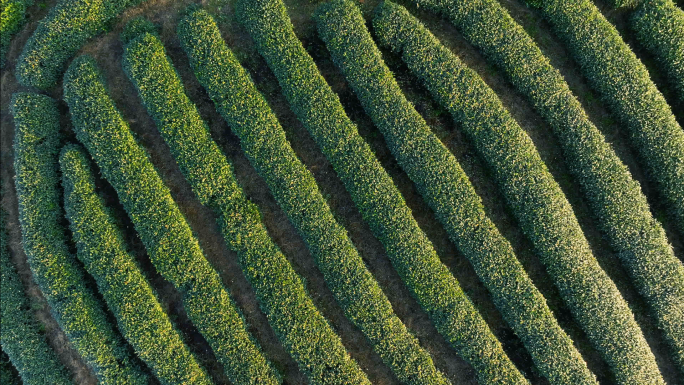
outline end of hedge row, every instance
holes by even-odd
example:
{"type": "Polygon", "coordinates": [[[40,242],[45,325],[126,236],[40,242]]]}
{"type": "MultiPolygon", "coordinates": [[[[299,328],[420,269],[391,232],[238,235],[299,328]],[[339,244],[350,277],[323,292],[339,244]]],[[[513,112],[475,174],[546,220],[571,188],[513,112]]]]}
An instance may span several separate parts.
{"type": "Polygon", "coordinates": [[[24,47],[17,64],[16,72],[17,78],[22,85],[34,87],[45,90],[55,85],[63,72],[67,63],[86,42],[91,38],[107,31],[112,21],[126,9],[146,0],[64,0],[58,2],[40,23],[24,47]]]}

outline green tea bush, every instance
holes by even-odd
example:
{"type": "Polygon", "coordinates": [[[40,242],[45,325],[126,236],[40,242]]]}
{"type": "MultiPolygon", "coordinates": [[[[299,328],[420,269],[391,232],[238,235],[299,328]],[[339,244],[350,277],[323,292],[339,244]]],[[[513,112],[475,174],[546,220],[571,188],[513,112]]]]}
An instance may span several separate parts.
{"type": "Polygon", "coordinates": [[[344,229],[335,219],[320,192],[312,175],[296,156],[285,136],[283,129],[248,75],[222,40],[214,22],[205,13],[195,13],[196,22],[190,25],[181,26],[181,40],[199,80],[214,101],[219,111],[240,138],[242,147],[250,161],[266,182],[278,202],[308,246],[331,291],[349,319],[363,332],[379,355],[404,384],[450,384],[435,367],[431,358],[394,313],[387,298],[363,262],[344,229]]]}
{"type": "Polygon", "coordinates": [[[684,131],[675,119],[670,107],[651,79],[646,68],[622,39],[614,26],[605,18],[590,0],[563,1],[546,0],[539,2],[541,12],[550,23],[557,36],[563,41],[592,87],[597,90],[603,100],[627,130],[632,144],[651,179],[657,184],[660,195],[669,207],[673,218],[681,233],[684,234],[684,131]]]}
{"type": "Polygon", "coordinates": [[[86,155],[79,145],[67,145],[62,149],[60,160],[64,190],[65,209],[77,248],[77,257],[96,281],[99,289],[113,314],[123,335],[133,347],[136,353],[147,365],[162,384],[212,384],[206,373],[199,365],[162,308],[132,255],[127,251],[123,235],[110,211],[95,191],[95,180],[86,155]]]}
{"type": "Polygon", "coordinates": [[[102,304],[97,300],[93,291],[86,286],[84,273],[68,249],[65,230],[60,223],[63,213],[60,207],[58,164],[58,154],[60,142],[59,131],[59,115],[56,102],[47,96],[28,93],[18,93],[13,95],[10,107],[14,117],[15,131],[14,147],[15,151],[14,167],[23,247],[35,280],[50,306],[53,316],[75,349],[92,369],[102,384],[147,384],[148,380],[129,354],[122,338],[107,319],[102,304]]]}
{"type": "Polygon", "coordinates": [[[630,17],[630,26],[640,44],[655,56],[662,67],[667,73],[669,82],[674,87],[679,103],[684,106],[684,11],[678,7],[670,0],[645,0],[630,17]]]}
{"type": "MultiPolygon", "coordinates": [[[[333,166],[376,236],[383,243],[394,266],[449,342],[475,369],[482,383],[526,383],[525,379],[504,353],[500,344],[444,265],[440,263],[432,245],[417,225],[402,197],[366,142],[361,138],[356,127],[346,115],[339,101],[319,72],[311,58],[295,35],[283,2],[276,0],[258,0],[238,2],[238,14],[255,41],[259,51],[274,72],[293,111],[311,134],[333,166]]],[[[386,362],[403,353],[402,360],[412,365],[398,361],[388,362],[402,382],[423,371],[430,357],[419,351],[417,341],[407,335],[403,326],[391,312],[391,307],[354,250],[343,229],[336,222],[316,186],[313,177],[299,161],[286,140],[284,132],[262,97],[252,86],[239,95],[222,83],[227,80],[236,87],[250,84],[248,75],[241,70],[239,77],[211,81],[210,73],[222,73],[221,66],[210,72],[202,72],[206,86],[224,116],[239,135],[248,156],[261,164],[256,167],[271,185],[271,190],[309,245],[316,258],[326,260],[332,258],[325,254],[338,249],[344,251],[347,256],[343,262],[358,272],[356,276],[365,278],[345,277],[319,262],[333,292],[340,293],[354,289],[354,295],[345,294],[339,301],[345,309],[366,303],[375,305],[375,311],[387,320],[391,314],[398,326],[395,340],[406,346],[402,351],[395,347],[391,354],[375,348],[386,362]],[[277,164],[266,163],[270,159],[282,160],[277,164]],[[248,100],[252,108],[241,107],[248,100]]],[[[376,345],[382,335],[374,331],[385,327],[381,323],[366,319],[356,314],[372,314],[366,309],[353,309],[348,315],[376,345]]],[[[198,56],[197,62],[203,63],[204,56],[198,56]]]]}
{"type": "Polygon", "coordinates": [[[17,33],[24,23],[27,8],[33,4],[33,0],[0,0],[0,68],[3,68],[5,64],[7,51],[12,37],[17,33]]]}
{"type": "MultiPolygon", "coordinates": [[[[360,11],[350,0],[334,0],[318,9],[317,16],[319,34],[326,44],[334,62],[340,68],[368,114],[385,137],[390,150],[434,211],[453,241],[472,263],[504,317],[525,345],[539,370],[554,384],[596,384],[596,380],[571,340],[559,326],[543,298],[517,259],[511,246],[486,216],[481,200],[457,160],[441,142],[403,94],[373,41],[360,11]]],[[[447,287],[457,284],[452,277],[450,282],[445,281],[442,285],[447,287]]],[[[433,264],[440,263],[436,256],[433,264]]],[[[433,272],[432,277],[441,276],[433,272]]]]}
{"type": "Polygon", "coordinates": [[[136,5],[146,0],[60,0],[42,21],[27,42],[17,63],[16,74],[19,81],[23,85],[46,89],[55,85],[68,62],[89,39],[105,32],[109,29],[110,25],[125,9],[136,5]]]}
{"type": "Polygon", "coordinates": [[[417,3],[443,14],[492,62],[502,69],[518,91],[525,95],[542,117],[549,123],[563,150],[568,168],[579,183],[601,230],[631,276],[637,288],[650,304],[653,313],[679,360],[684,356],[684,267],[675,255],[659,222],[655,220],[640,186],[598,129],[591,122],[560,73],[555,69],[530,37],[497,2],[483,1],[438,1],[418,0],[417,3]],[[471,7],[469,12],[464,11],[465,7],[471,7]]]}
{"type": "MultiPolygon", "coordinates": [[[[312,384],[370,384],[364,373],[346,351],[341,340],[315,306],[307,292],[302,280],[268,234],[257,207],[248,200],[238,183],[228,160],[211,137],[207,126],[200,116],[198,110],[185,93],[183,85],[158,38],[150,34],[143,34],[131,41],[124,51],[124,70],[134,84],[143,102],[196,195],[202,203],[210,207],[217,214],[219,226],[228,246],[236,252],[243,272],[255,290],[259,303],[276,335],[312,384]]],[[[192,29],[192,33],[201,35],[192,44],[212,44],[222,40],[212,18],[202,10],[180,22],[180,30],[192,29]]],[[[181,33],[183,43],[190,38],[181,33]]]]}
{"type": "MultiPolygon", "coordinates": [[[[10,259],[6,229],[6,214],[3,209],[0,213],[0,287],[2,291],[0,298],[0,345],[26,384],[45,385],[66,385],[71,384],[68,373],[46,340],[37,321],[32,314],[30,302],[26,296],[18,274],[10,259]]],[[[13,375],[7,366],[8,373],[4,377],[0,376],[0,383],[8,385],[16,383],[12,380],[13,375]]]]}
{"type": "Polygon", "coordinates": [[[181,295],[185,311],[200,333],[205,337],[230,380],[236,384],[279,384],[277,375],[248,331],[242,315],[224,287],[218,274],[208,262],[188,224],[144,149],[135,140],[126,122],[114,104],[106,89],[105,84],[93,59],[86,55],[76,59],[66,72],[64,82],[64,98],[69,107],[77,137],[86,147],[98,165],[103,175],[115,189],[121,202],[132,221],[157,271],[177,288],[181,295]]]}
{"type": "Polygon", "coordinates": [[[614,284],[601,268],[592,253],[569,203],[545,166],[531,140],[503,106],[496,95],[475,72],[467,67],[404,8],[386,1],[378,8],[373,23],[380,42],[401,54],[404,61],[430,91],[435,99],[448,110],[472,141],[489,167],[520,226],[533,243],[540,258],[574,316],[596,348],[613,369],[620,383],[663,383],[652,353],[628,306],[614,284]]]}

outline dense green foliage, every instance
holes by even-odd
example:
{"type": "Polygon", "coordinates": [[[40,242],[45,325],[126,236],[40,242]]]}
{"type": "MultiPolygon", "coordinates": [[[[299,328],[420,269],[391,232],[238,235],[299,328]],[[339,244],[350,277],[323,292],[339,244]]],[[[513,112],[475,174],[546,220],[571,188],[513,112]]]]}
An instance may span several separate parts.
{"type": "Polygon", "coordinates": [[[622,39],[614,26],[610,24],[590,0],[565,1],[561,0],[547,0],[542,2],[541,12],[550,23],[556,34],[563,41],[592,87],[596,89],[604,101],[628,131],[632,144],[645,166],[649,176],[658,186],[661,197],[665,200],[680,231],[684,235],[684,131],[677,122],[667,102],[651,80],[646,68],[622,39]]]}
{"type": "Polygon", "coordinates": [[[157,271],[177,288],[181,295],[185,311],[198,330],[207,340],[231,381],[236,384],[279,384],[276,374],[249,333],[245,321],[224,287],[218,274],[206,259],[186,220],[143,149],[135,140],[128,125],[110,97],[94,60],[84,55],[76,59],[66,72],[64,83],[64,98],[69,107],[77,137],[86,147],[97,163],[103,175],[115,189],[121,202],[132,221],[157,271]]]}
{"type": "Polygon", "coordinates": [[[684,106],[684,11],[678,7],[670,0],[647,0],[631,15],[630,26],[641,45],[645,47],[656,57],[663,69],[667,72],[669,82],[673,85],[680,104],[684,106]]]}
{"type": "Polygon", "coordinates": [[[378,354],[404,384],[448,384],[449,382],[435,367],[430,356],[410,333],[393,311],[390,303],[369,271],[343,228],[335,219],[320,192],[312,175],[297,157],[287,140],[282,128],[261,94],[256,89],[249,76],[223,42],[215,26],[212,38],[203,37],[191,40],[183,38],[185,50],[191,50],[191,62],[200,82],[208,91],[219,111],[241,139],[241,145],[251,163],[266,182],[277,201],[306,243],[333,294],[347,316],[367,337],[378,354]]]}
{"type": "Polygon", "coordinates": [[[21,385],[21,380],[10,360],[6,353],[0,348],[0,383],[4,385],[21,385]]]}
{"type": "MultiPolygon", "coordinates": [[[[438,260],[429,241],[417,226],[401,196],[365,141],[360,136],[356,127],[346,115],[339,101],[319,72],[311,58],[295,35],[283,3],[278,0],[258,0],[238,2],[238,13],[256,43],[258,49],[275,74],[292,109],[316,141],[337,172],[366,220],[385,247],[388,255],[416,297],[420,299],[449,342],[475,369],[482,383],[523,383],[527,382],[504,353],[501,346],[448,271],[438,260]],[[449,286],[439,286],[448,281],[449,286]],[[384,222],[395,216],[392,222],[384,222]]],[[[318,259],[324,259],[333,246],[346,251],[347,258],[344,262],[358,271],[357,275],[369,277],[353,283],[319,263],[333,290],[338,293],[351,287],[359,293],[338,299],[344,308],[361,304],[373,305],[378,314],[391,314],[391,307],[349,242],[344,231],[335,221],[316,187],[313,177],[298,160],[286,141],[284,132],[272,114],[264,114],[257,132],[250,123],[257,108],[268,111],[262,98],[251,110],[240,108],[241,98],[232,96],[220,83],[211,87],[211,92],[224,116],[243,139],[243,146],[256,147],[245,151],[255,160],[263,157],[282,160],[279,165],[266,165],[256,167],[272,185],[271,189],[318,259]],[[257,147],[264,137],[272,138],[263,151],[257,147]]],[[[355,309],[346,313],[363,331],[382,330],[355,314],[364,312],[355,309]]],[[[417,367],[405,366],[404,373],[418,373],[417,367]]],[[[395,373],[401,373],[396,365],[407,365],[395,360],[395,373]]],[[[251,91],[249,101],[255,100],[256,91],[251,91]]],[[[406,343],[410,339],[403,337],[396,342],[406,343]]],[[[404,354],[416,354],[405,348],[404,354]]],[[[387,359],[388,355],[381,351],[380,356],[387,359]]],[[[379,341],[371,334],[371,341],[379,341]]],[[[234,84],[245,83],[239,79],[234,84]]]]}
{"type": "Polygon", "coordinates": [[[163,384],[212,384],[207,375],[198,364],[165,313],[132,255],[127,252],[123,235],[109,210],[95,191],[95,179],[84,151],[79,146],[69,145],[63,148],[60,158],[64,191],[65,209],[77,248],[77,257],[96,281],[100,292],[117,320],[119,328],[139,356],[163,384]]]}
{"type": "Polygon", "coordinates": [[[0,0],[0,68],[4,67],[5,64],[7,51],[12,37],[16,34],[24,23],[27,7],[33,4],[33,0],[0,0]]]}
{"type": "Polygon", "coordinates": [[[112,21],[127,8],[138,4],[146,0],[60,0],[50,11],[46,18],[42,20],[24,47],[16,68],[16,74],[19,81],[23,85],[46,89],[55,85],[67,63],[89,39],[108,30],[112,21]]]}
{"type": "Polygon", "coordinates": [[[626,384],[663,383],[655,360],[628,306],[614,284],[601,268],[592,253],[569,203],[545,166],[531,140],[503,106],[496,95],[475,72],[465,65],[402,7],[386,1],[379,7],[374,20],[375,30],[380,41],[402,55],[403,60],[424,83],[438,102],[448,110],[471,140],[489,167],[523,232],[531,239],[541,260],[576,319],[586,332],[590,340],[612,368],[618,381],[626,384]]]}
{"type": "Polygon", "coordinates": [[[631,276],[636,286],[649,303],[656,318],[680,361],[684,358],[684,267],[675,255],[659,222],[654,219],[640,186],[597,128],[591,122],[559,72],[553,67],[531,38],[496,1],[442,1],[416,0],[417,3],[446,15],[473,44],[492,62],[502,69],[518,91],[525,95],[538,112],[551,126],[562,147],[568,168],[578,181],[602,231],[631,276]]]}
{"type": "MultiPolygon", "coordinates": [[[[67,372],[46,340],[37,321],[32,313],[30,302],[26,296],[18,274],[10,259],[6,229],[5,211],[1,209],[0,214],[0,330],[0,343],[4,357],[6,352],[11,362],[19,372],[25,384],[36,385],[66,385],[71,383],[67,372]]],[[[7,363],[1,363],[0,383],[10,385],[18,382],[7,363]]]]}
{"type": "Polygon", "coordinates": [[[16,129],[14,138],[16,187],[19,204],[19,219],[22,231],[22,242],[33,276],[51,308],[51,312],[75,349],[93,369],[102,384],[147,384],[147,378],[129,355],[125,343],[114,327],[107,319],[102,305],[85,283],[84,274],[73,255],[69,252],[63,227],[60,222],[63,214],[60,208],[60,196],[58,189],[59,115],[56,102],[47,96],[19,92],[12,97],[11,108],[16,129]]]}
{"type": "MultiPolygon", "coordinates": [[[[342,71],[368,114],[385,137],[391,151],[435,212],[453,241],[470,261],[489,290],[496,305],[530,352],[537,367],[553,384],[596,384],[596,380],[570,339],[557,323],[546,302],[516,258],[511,246],[486,216],[481,200],[456,159],[431,130],[402,92],[372,39],[359,9],[350,0],[335,0],[318,10],[318,31],[330,51],[333,60],[342,71]]],[[[446,281],[442,285],[448,287],[457,283],[446,281]]],[[[429,277],[439,277],[438,273],[430,273],[429,277]]]]}
{"type": "MultiPolygon", "coordinates": [[[[279,339],[312,384],[370,384],[365,375],[346,351],[341,341],[311,300],[301,279],[268,234],[256,205],[248,201],[233,172],[232,167],[210,135],[208,128],[195,106],[185,94],[183,85],[158,38],[144,33],[124,49],[124,67],[126,73],[135,85],[141,98],[194,192],[201,202],[214,210],[218,217],[218,224],[229,247],[237,253],[243,272],[255,290],[259,303],[279,339]]],[[[197,49],[223,42],[215,24],[206,12],[198,11],[182,21],[179,27],[183,46],[197,49]]],[[[222,51],[210,49],[215,56],[222,51]]]]}

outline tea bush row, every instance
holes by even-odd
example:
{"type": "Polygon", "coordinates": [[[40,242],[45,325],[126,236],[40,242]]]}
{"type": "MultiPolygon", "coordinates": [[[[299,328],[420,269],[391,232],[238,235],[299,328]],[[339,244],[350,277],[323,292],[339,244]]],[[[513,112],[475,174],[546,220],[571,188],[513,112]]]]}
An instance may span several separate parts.
{"type": "Polygon", "coordinates": [[[634,180],[629,170],[591,121],[559,72],[553,67],[530,36],[512,18],[501,5],[494,1],[435,1],[419,0],[415,2],[444,15],[492,62],[502,69],[518,91],[525,95],[541,116],[549,123],[562,148],[568,168],[579,183],[601,230],[631,276],[637,288],[650,304],[653,313],[681,361],[684,351],[684,265],[677,259],[661,225],[654,217],[638,182],[634,180]]]}
{"type": "MultiPolygon", "coordinates": [[[[256,43],[257,48],[275,74],[293,111],[304,125],[328,159],[376,236],[384,245],[390,259],[413,293],[431,313],[432,318],[452,345],[476,370],[483,383],[526,383],[525,379],[513,365],[484,321],[463,293],[457,283],[442,264],[435,264],[437,257],[431,244],[417,225],[402,197],[366,142],[361,138],[356,127],[347,116],[339,100],[322,77],[313,61],[295,35],[283,3],[278,0],[259,0],[238,2],[238,15],[256,43]],[[433,271],[443,280],[451,280],[451,286],[441,286],[436,277],[428,278],[433,271]],[[438,304],[445,305],[443,309],[429,308],[438,304]]],[[[317,190],[312,176],[297,159],[286,141],[284,133],[271,112],[262,120],[264,133],[259,133],[243,122],[249,122],[247,111],[236,114],[230,111],[231,104],[224,103],[224,115],[249,136],[245,143],[257,143],[265,138],[277,138],[282,144],[269,151],[267,155],[279,159],[292,159],[287,169],[269,171],[272,176],[268,178],[278,182],[280,187],[271,189],[275,195],[282,194],[291,184],[298,183],[298,194],[281,198],[281,205],[296,214],[301,211],[318,214],[315,222],[304,222],[301,215],[289,215],[296,226],[315,229],[311,233],[322,239],[332,239],[330,229],[337,229],[341,249],[346,248],[358,271],[365,270],[361,260],[349,244],[343,229],[337,225],[317,190]]],[[[391,307],[378,288],[369,275],[367,288],[344,280],[332,289],[337,292],[346,286],[351,286],[365,294],[366,298],[384,308],[379,314],[391,314],[391,307]]],[[[416,363],[411,366],[395,360],[392,366],[402,382],[420,372],[416,363]]],[[[404,349],[404,362],[415,362],[419,352],[416,341],[410,344],[416,347],[412,350],[404,349]]],[[[222,88],[215,87],[214,96],[231,95],[222,88]]],[[[380,356],[387,361],[402,351],[393,351],[391,355],[381,352],[380,356]]],[[[361,301],[345,299],[342,303],[347,307],[361,301]]],[[[422,357],[418,362],[429,362],[429,356],[421,352],[422,357]]],[[[350,316],[358,323],[367,321],[356,316],[350,316]]],[[[266,104],[260,97],[259,105],[266,110],[266,104]]],[[[373,330],[370,325],[360,328],[373,330]]],[[[397,341],[408,341],[408,336],[397,341]]]]}
{"type": "MultiPolygon", "coordinates": [[[[571,340],[559,326],[541,294],[534,285],[515,255],[511,246],[486,216],[481,200],[457,160],[441,142],[403,94],[372,39],[359,8],[347,0],[336,0],[319,8],[318,25],[319,34],[326,44],[334,62],[340,68],[368,114],[383,134],[390,149],[399,163],[417,187],[449,234],[451,239],[471,262],[506,320],[523,342],[532,356],[537,367],[553,384],[596,384],[596,380],[571,340]]],[[[453,286],[458,284],[451,277],[451,282],[445,281],[441,286],[453,286]]],[[[440,264],[435,254],[434,265],[440,264]]],[[[440,275],[432,273],[436,281],[440,275]]]]}
{"type": "Polygon", "coordinates": [[[199,365],[164,311],[132,255],[127,251],[123,234],[102,198],[95,191],[95,179],[86,155],[80,146],[68,145],[62,149],[60,160],[66,213],[77,249],[77,257],[94,278],[103,297],[115,318],[123,335],[129,342],[137,354],[147,365],[162,384],[191,384],[208,385],[212,384],[206,373],[199,365]]]}
{"type": "Polygon", "coordinates": [[[93,59],[87,56],[81,56],[74,61],[66,72],[64,83],[64,98],[69,107],[77,138],[83,143],[98,165],[102,174],[117,192],[119,199],[132,221],[157,271],[177,288],[181,295],[185,311],[200,333],[205,337],[230,380],[236,384],[279,384],[277,375],[248,331],[244,318],[230,297],[218,274],[207,260],[189,226],[145,151],[135,140],[129,127],[106,90],[104,81],[93,59]]]}
{"type": "Polygon", "coordinates": [[[102,303],[97,300],[94,293],[85,283],[85,277],[74,256],[69,252],[66,235],[61,223],[63,215],[60,205],[58,162],[60,135],[59,114],[56,101],[46,96],[28,93],[18,93],[13,96],[10,107],[15,126],[14,148],[15,152],[14,166],[16,178],[16,186],[23,247],[35,280],[50,306],[52,314],[71,344],[87,364],[91,366],[99,381],[104,384],[147,384],[148,380],[129,354],[122,338],[108,320],[102,303]]]}
{"type": "Polygon", "coordinates": [[[593,344],[612,368],[621,383],[629,383],[662,381],[655,359],[631,311],[615,285],[601,268],[593,255],[569,203],[547,169],[531,140],[501,103],[497,96],[476,73],[465,65],[404,8],[385,1],[377,10],[373,23],[380,42],[400,54],[412,72],[423,82],[437,101],[447,109],[469,138],[489,167],[522,230],[533,243],[540,258],[575,318],[585,331],[593,344]]]}
{"type": "Polygon", "coordinates": [[[684,235],[684,131],[675,118],[670,107],[651,79],[646,68],[622,39],[614,26],[603,16],[595,5],[589,0],[579,0],[570,2],[553,0],[537,1],[527,0],[532,4],[538,5],[556,34],[565,45],[591,86],[596,89],[605,103],[627,130],[632,144],[651,179],[656,182],[660,195],[665,201],[680,232],[684,235]]]}
{"type": "Polygon", "coordinates": [[[105,32],[109,29],[112,22],[126,9],[139,4],[146,0],[60,0],[40,23],[24,47],[17,64],[16,73],[19,82],[25,86],[32,86],[42,89],[46,89],[55,85],[59,79],[68,62],[89,39],[105,32]]]}
{"type": "MultiPolygon", "coordinates": [[[[312,384],[370,384],[365,375],[346,351],[341,341],[309,297],[301,278],[267,233],[257,206],[248,201],[233,172],[232,167],[211,136],[197,109],[185,93],[184,87],[158,38],[148,33],[133,39],[124,49],[124,66],[126,74],[135,86],[143,102],[179,166],[201,203],[211,208],[218,216],[218,224],[229,247],[237,253],[242,270],[254,289],[260,304],[278,338],[312,384]]],[[[221,55],[226,49],[212,18],[205,11],[196,11],[180,22],[182,47],[195,51],[210,48],[209,55],[221,55]]],[[[231,75],[226,71],[213,73],[216,80],[231,75]]],[[[239,94],[239,89],[231,89],[232,93],[239,94]]]]}

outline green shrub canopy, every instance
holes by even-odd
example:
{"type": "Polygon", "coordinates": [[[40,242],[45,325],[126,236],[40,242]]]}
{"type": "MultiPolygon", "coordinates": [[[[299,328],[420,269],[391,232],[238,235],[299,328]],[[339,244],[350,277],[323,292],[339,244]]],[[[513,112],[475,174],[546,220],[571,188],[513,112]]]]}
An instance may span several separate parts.
{"type": "Polygon", "coordinates": [[[108,320],[102,303],[97,300],[93,291],[85,285],[84,273],[68,249],[66,236],[61,222],[63,214],[60,205],[58,166],[59,138],[59,116],[56,101],[46,96],[29,93],[18,93],[13,95],[10,108],[15,122],[15,137],[14,141],[16,186],[23,246],[34,278],[50,306],[53,316],[75,349],[92,369],[102,384],[147,384],[148,380],[129,353],[122,338],[108,320]]]}
{"type": "Polygon", "coordinates": [[[24,23],[26,14],[26,9],[33,4],[33,0],[0,0],[0,7],[0,68],[4,67],[6,60],[7,51],[9,47],[12,37],[17,33],[24,23]]]}
{"type": "MultiPolygon", "coordinates": [[[[258,0],[238,2],[238,15],[256,42],[257,48],[275,74],[292,109],[310,133],[333,166],[376,236],[383,244],[392,262],[414,295],[420,299],[449,342],[474,367],[482,383],[526,383],[525,379],[504,353],[501,345],[445,267],[438,260],[433,247],[417,225],[398,190],[354,125],[347,116],[339,100],[322,77],[311,58],[295,35],[283,3],[277,0],[258,0]]],[[[251,139],[243,140],[243,144],[256,143],[264,137],[283,143],[271,159],[292,159],[264,179],[273,180],[271,190],[276,196],[281,195],[280,202],[296,227],[309,229],[308,234],[300,230],[314,255],[318,254],[312,242],[321,243],[317,238],[332,239],[330,229],[339,227],[340,245],[347,241],[345,232],[336,223],[315,185],[313,177],[296,158],[275,118],[269,113],[268,131],[257,133],[244,117],[250,115],[231,113],[232,105],[240,105],[238,99],[224,106],[224,116],[239,134],[251,139]],[[298,195],[286,195],[287,188],[296,183],[298,195]],[[300,212],[315,213],[318,218],[313,222],[300,212]]],[[[368,272],[368,277],[367,289],[360,292],[386,314],[393,314],[387,300],[377,286],[368,272]]],[[[417,348],[409,355],[410,350],[404,349],[404,361],[413,362],[410,366],[394,361],[394,372],[414,376],[419,373],[417,348]]],[[[359,271],[366,270],[350,242],[348,246],[338,246],[350,250],[349,263],[353,260],[359,271]]],[[[362,286],[344,281],[330,286],[334,292],[348,286],[361,289],[362,286]]],[[[217,89],[212,93],[223,98],[230,94],[217,89]]],[[[358,301],[343,300],[343,306],[357,305],[358,301]]],[[[329,279],[341,279],[333,273],[329,279]]],[[[411,341],[407,336],[397,341],[411,341]]],[[[257,167],[266,171],[273,167],[257,167]]],[[[380,353],[384,359],[393,357],[380,353]]],[[[357,322],[368,322],[357,317],[357,322]]]]}
{"type": "MultiPolygon", "coordinates": [[[[18,274],[10,259],[6,229],[6,213],[3,208],[0,212],[0,287],[2,291],[0,298],[0,342],[3,354],[5,352],[25,383],[39,385],[66,385],[71,384],[68,373],[47,342],[39,324],[31,312],[30,301],[26,296],[18,274]]],[[[0,383],[7,385],[14,384],[13,373],[2,362],[0,370],[7,369],[7,373],[0,376],[0,383]]]]}
{"type": "Polygon", "coordinates": [[[403,60],[429,90],[437,101],[448,110],[473,143],[489,167],[522,230],[533,243],[540,258],[575,318],[587,334],[589,339],[611,367],[621,383],[661,383],[662,379],[652,353],[628,306],[615,285],[601,268],[592,253],[569,203],[547,169],[531,140],[503,106],[497,96],[476,73],[465,65],[404,8],[386,1],[378,9],[373,22],[379,41],[402,55],[403,60]]]}
{"type": "Polygon", "coordinates": [[[18,61],[16,72],[19,81],[22,85],[46,89],[55,85],[68,62],[88,40],[108,30],[111,23],[125,10],[147,0],[61,0],[52,8],[47,16],[43,19],[27,42],[18,61]]]}
{"type": "MultiPolygon", "coordinates": [[[[660,195],[669,207],[680,233],[684,235],[684,131],[675,119],[670,107],[651,79],[646,68],[622,39],[614,26],[605,18],[590,0],[561,1],[548,0],[543,3],[541,12],[551,25],[555,33],[565,45],[589,82],[617,118],[623,123],[629,134],[632,146],[636,151],[649,176],[657,185],[660,195]]],[[[676,40],[676,35],[667,37],[676,40]]]]}
{"type": "Polygon", "coordinates": [[[116,319],[121,332],[133,347],[136,353],[147,365],[162,384],[189,384],[208,385],[212,383],[204,370],[200,367],[163,310],[153,291],[136,262],[134,256],[127,252],[123,234],[103,200],[95,191],[95,179],[83,149],[75,145],[67,145],[61,151],[60,162],[63,178],[65,209],[77,248],[77,257],[94,278],[103,297],[116,319]]]}
{"type": "Polygon", "coordinates": [[[117,109],[107,91],[103,80],[93,59],[87,56],[81,56],[74,61],[66,72],[64,83],[64,98],[69,107],[77,138],[83,143],[98,165],[103,176],[115,189],[122,204],[132,221],[157,271],[180,291],[186,313],[201,334],[205,337],[228,377],[234,384],[279,384],[277,375],[248,331],[244,318],[224,287],[218,274],[208,262],[186,220],[143,149],[136,141],[123,117],[117,109]]]}
{"type": "Polygon", "coordinates": [[[554,68],[525,30],[496,1],[437,1],[413,0],[417,3],[443,14],[493,63],[502,69],[518,91],[525,95],[542,117],[549,123],[563,150],[568,168],[579,183],[601,230],[629,273],[636,287],[649,303],[656,320],[675,352],[676,359],[682,361],[684,353],[684,267],[675,254],[660,223],[655,220],[638,182],[634,180],[628,169],[589,118],[571,91],[559,71],[554,68]]]}
{"type": "Polygon", "coordinates": [[[554,384],[596,384],[596,380],[571,340],[559,326],[541,294],[537,289],[514,254],[512,247],[486,216],[481,200],[456,159],[441,142],[406,98],[382,59],[382,55],[373,41],[359,9],[349,0],[334,0],[318,10],[318,31],[331,53],[333,60],[342,71],[368,114],[385,137],[390,149],[399,163],[416,185],[449,234],[452,240],[472,263],[505,319],[524,343],[540,371],[554,384]]]}
{"type": "MultiPolygon", "coordinates": [[[[124,51],[124,67],[177,162],[200,201],[214,210],[218,217],[218,224],[229,247],[236,252],[243,272],[255,290],[259,303],[276,335],[312,384],[370,384],[364,373],[346,351],[341,340],[315,306],[307,292],[301,278],[267,233],[257,206],[248,201],[233,172],[230,164],[211,137],[207,126],[200,116],[198,110],[185,93],[183,85],[158,38],[150,34],[143,34],[131,41],[124,51]]],[[[227,50],[213,19],[205,11],[196,11],[181,21],[179,35],[185,49],[189,46],[194,50],[209,50],[209,55],[219,56],[227,50]]],[[[212,74],[216,80],[229,75],[226,71],[212,74]]]]}
{"type": "Polygon", "coordinates": [[[667,73],[669,82],[673,87],[680,105],[684,107],[684,11],[678,7],[670,0],[645,0],[630,17],[630,26],[640,44],[655,56],[661,66],[667,73]]]}

